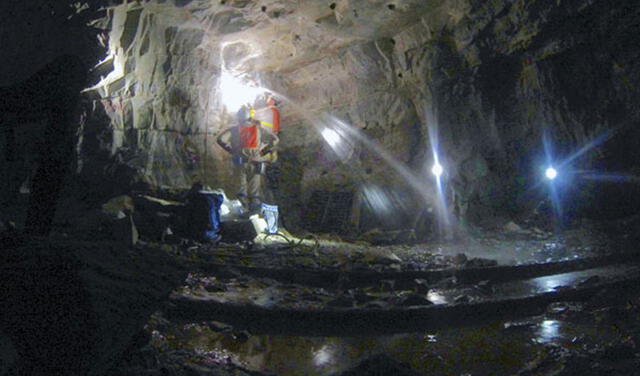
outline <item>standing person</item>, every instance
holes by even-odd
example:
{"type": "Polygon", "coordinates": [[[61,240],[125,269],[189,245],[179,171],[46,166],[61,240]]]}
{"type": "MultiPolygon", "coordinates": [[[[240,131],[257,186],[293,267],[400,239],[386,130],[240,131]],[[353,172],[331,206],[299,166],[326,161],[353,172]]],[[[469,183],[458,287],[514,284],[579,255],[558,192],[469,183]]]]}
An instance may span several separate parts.
{"type": "Polygon", "coordinates": [[[258,213],[263,199],[263,178],[266,168],[266,164],[270,163],[269,153],[273,152],[280,139],[270,129],[261,126],[258,120],[250,118],[249,113],[246,108],[241,108],[236,117],[237,124],[225,130],[217,136],[217,142],[223,149],[232,155],[236,174],[239,179],[239,187],[238,198],[251,212],[258,213]]]}
{"type": "MultiPolygon", "coordinates": [[[[278,104],[274,96],[268,94],[266,101],[266,107],[256,110],[251,110],[251,117],[259,121],[263,128],[270,129],[274,134],[279,135],[280,131],[280,111],[277,106],[278,104]]],[[[278,189],[280,173],[280,167],[278,161],[278,157],[277,150],[274,150],[265,156],[269,159],[270,163],[266,172],[266,179],[267,181],[266,188],[267,201],[271,203],[275,202],[274,192],[278,189]]]]}
{"type": "Polygon", "coordinates": [[[278,104],[274,96],[268,95],[266,101],[266,107],[256,110],[252,110],[252,117],[260,121],[263,126],[268,127],[277,135],[280,131],[280,111],[277,106],[278,104]]]}

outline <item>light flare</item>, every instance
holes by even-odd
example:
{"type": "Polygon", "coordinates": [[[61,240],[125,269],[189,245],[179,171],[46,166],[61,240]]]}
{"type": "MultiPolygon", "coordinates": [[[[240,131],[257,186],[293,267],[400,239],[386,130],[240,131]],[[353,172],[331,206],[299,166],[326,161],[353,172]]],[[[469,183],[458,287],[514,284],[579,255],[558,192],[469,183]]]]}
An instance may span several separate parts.
{"type": "Polygon", "coordinates": [[[436,179],[437,195],[436,209],[439,221],[439,232],[449,239],[453,237],[451,219],[447,209],[447,204],[444,185],[442,179],[442,173],[445,171],[440,163],[439,148],[439,127],[436,115],[431,107],[427,107],[425,113],[428,130],[429,140],[432,151],[434,164],[431,171],[436,179]]]}
{"type": "MultiPolygon", "coordinates": [[[[563,219],[563,210],[560,196],[560,192],[558,190],[557,184],[549,184],[549,191],[550,199],[557,219],[563,219]]],[[[543,134],[543,144],[547,166],[551,166],[554,159],[553,154],[550,138],[545,130],[543,134]]],[[[553,180],[548,176],[550,175],[556,177],[558,172],[555,170],[549,170],[549,168],[545,171],[545,175],[548,179],[553,180]],[[555,171],[555,176],[554,176],[553,172],[555,171]]]]}
{"type": "Polygon", "coordinates": [[[222,102],[229,112],[235,112],[244,105],[253,103],[255,99],[266,91],[264,88],[258,87],[246,79],[234,75],[228,71],[223,70],[220,79],[220,90],[222,102]]]}
{"type": "Polygon", "coordinates": [[[557,176],[558,175],[557,170],[552,167],[548,167],[545,172],[545,174],[546,178],[550,180],[554,180],[557,176]]]}
{"type": "Polygon", "coordinates": [[[260,51],[249,43],[242,41],[233,41],[221,43],[220,59],[221,57],[221,73],[219,83],[219,92],[221,96],[221,101],[228,111],[233,113],[237,111],[244,105],[252,105],[257,97],[269,91],[262,87],[244,71],[247,70],[242,68],[249,60],[260,56],[260,51]],[[229,56],[226,55],[230,50],[232,54],[229,56]]]}
{"type": "Polygon", "coordinates": [[[401,177],[406,183],[420,198],[422,202],[421,207],[428,208],[436,207],[439,214],[439,220],[446,229],[448,238],[451,233],[451,222],[446,210],[443,188],[439,178],[436,178],[438,182],[437,194],[430,185],[425,185],[423,176],[419,177],[405,165],[393,156],[378,143],[370,138],[357,128],[329,114],[325,113],[318,116],[311,114],[307,111],[301,110],[299,106],[285,95],[272,91],[276,95],[285,102],[290,104],[292,109],[300,109],[297,113],[312,125],[340,158],[344,161],[353,153],[355,144],[359,143],[369,151],[373,152],[382,162],[401,177]],[[340,141],[336,146],[334,133],[340,137],[340,141]],[[326,131],[328,129],[333,132],[326,131]]]}
{"type": "Polygon", "coordinates": [[[375,213],[384,215],[392,212],[393,206],[391,201],[384,191],[380,188],[372,185],[368,185],[363,188],[362,192],[364,200],[371,208],[375,213]]]}
{"type": "Polygon", "coordinates": [[[579,157],[583,155],[589,151],[599,146],[611,138],[615,133],[614,131],[605,131],[583,146],[577,151],[565,159],[560,165],[562,167],[567,165],[579,157]]]}
{"type": "Polygon", "coordinates": [[[444,170],[443,169],[442,165],[439,164],[439,162],[435,162],[431,170],[432,174],[438,178],[442,175],[444,170]]]}
{"type": "Polygon", "coordinates": [[[313,358],[314,362],[317,367],[324,367],[330,365],[335,361],[334,356],[334,350],[332,346],[328,345],[323,345],[319,350],[313,353],[313,358]]]}
{"type": "Polygon", "coordinates": [[[337,132],[332,129],[326,128],[321,133],[322,136],[329,145],[329,146],[333,148],[337,148],[339,145],[341,141],[341,137],[337,132]]]}

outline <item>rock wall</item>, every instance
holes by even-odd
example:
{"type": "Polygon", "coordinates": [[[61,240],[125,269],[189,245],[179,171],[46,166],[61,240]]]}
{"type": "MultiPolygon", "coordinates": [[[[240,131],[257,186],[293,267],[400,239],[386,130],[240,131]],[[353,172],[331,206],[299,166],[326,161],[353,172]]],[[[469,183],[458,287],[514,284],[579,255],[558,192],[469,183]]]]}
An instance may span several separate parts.
{"type": "MultiPolygon", "coordinates": [[[[342,0],[330,4],[272,1],[154,1],[118,5],[109,10],[109,56],[98,70],[106,74],[93,91],[99,110],[109,118],[108,140],[101,145],[133,170],[132,175],[156,186],[185,187],[198,180],[233,193],[235,186],[228,158],[215,143],[215,135],[231,121],[219,88],[222,65],[230,63],[246,72],[255,82],[280,94],[283,125],[281,159],[283,172],[278,201],[292,217],[300,216],[312,190],[349,190],[371,201],[365,191],[383,192],[381,198],[407,218],[394,225],[405,226],[424,209],[437,205],[435,180],[430,173],[436,142],[440,161],[445,168],[444,182],[449,211],[462,218],[480,222],[488,216],[515,215],[537,204],[546,194],[539,184],[546,161],[543,140],[546,136],[555,163],[601,137],[603,143],[571,161],[563,169],[612,171],[630,174],[638,170],[634,127],[639,121],[637,50],[640,6],[631,1],[505,1],[448,0],[425,5],[414,1],[386,3],[342,0]],[[343,141],[338,147],[327,141],[326,129],[334,129],[343,141]]],[[[562,188],[568,211],[579,211],[598,199],[602,185],[576,172],[562,188]]],[[[85,126],[86,131],[105,128],[101,119],[85,126]]]]}
{"type": "MultiPolygon", "coordinates": [[[[215,59],[207,49],[203,31],[189,27],[189,17],[177,7],[168,5],[129,3],[109,9],[110,32],[109,37],[109,55],[98,68],[108,73],[91,91],[98,94],[96,100],[100,109],[108,118],[111,126],[108,146],[112,155],[121,155],[122,163],[134,169],[134,174],[146,182],[156,186],[184,187],[197,180],[217,181],[225,171],[218,167],[217,149],[210,146],[215,142],[211,132],[219,128],[220,112],[205,110],[217,107],[215,88],[216,72],[207,58],[215,59]]],[[[95,124],[87,124],[84,128],[101,127],[99,118],[95,124]]]]}
{"type": "MultiPolygon", "coordinates": [[[[628,215],[638,210],[634,179],[617,179],[613,182],[593,181],[594,175],[613,172],[627,174],[638,170],[634,141],[637,137],[638,106],[628,99],[637,96],[639,90],[630,83],[637,81],[638,71],[635,66],[639,7],[631,2],[622,2],[613,7],[603,1],[575,2],[514,1],[510,2],[450,2],[449,18],[435,18],[430,14],[393,36],[349,47],[337,56],[332,56],[283,76],[298,107],[313,113],[330,112],[362,131],[411,168],[426,186],[434,182],[427,170],[432,164],[432,143],[437,142],[439,155],[446,170],[447,197],[451,210],[460,217],[481,223],[492,216],[515,215],[533,207],[549,195],[542,175],[549,162],[558,165],[565,159],[564,180],[557,181],[565,211],[571,214],[628,215]],[[543,139],[549,140],[550,160],[545,155],[543,139]],[[437,129],[437,140],[430,134],[430,130],[437,129]]],[[[407,185],[404,178],[390,179],[390,165],[362,157],[355,166],[364,173],[366,182],[383,183],[393,191],[402,191],[407,185]]],[[[304,171],[320,171],[313,178],[323,174],[325,169],[312,163],[304,171]]],[[[300,119],[300,129],[311,128],[307,119],[300,119]]],[[[359,183],[362,176],[351,173],[346,176],[359,183]]],[[[316,179],[302,182],[303,187],[314,186],[316,179]]],[[[346,170],[353,171],[354,163],[347,163],[346,170]]],[[[335,172],[330,181],[340,184],[335,172]]]]}

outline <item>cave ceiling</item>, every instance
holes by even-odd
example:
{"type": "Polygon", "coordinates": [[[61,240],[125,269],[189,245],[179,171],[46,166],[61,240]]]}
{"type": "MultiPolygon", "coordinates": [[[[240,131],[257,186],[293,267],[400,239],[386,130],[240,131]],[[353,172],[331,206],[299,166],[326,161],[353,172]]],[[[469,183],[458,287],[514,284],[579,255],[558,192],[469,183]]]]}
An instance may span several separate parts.
{"type": "Polygon", "coordinates": [[[240,54],[233,63],[235,69],[246,71],[268,71],[285,73],[332,55],[353,44],[392,36],[416,22],[429,23],[428,27],[436,30],[448,20],[457,17],[456,2],[441,0],[434,1],[412,0],[381,1],[377,0],[343,0],[329,1],[307,0],[292,1],[276,0],[253,1],[241,0],[194,0],[190,1],[176,1],[173,6],[160,2],[153,4],[150,9],[173,20],[174,24],[186,29],[203,30],[206,36],[201,48],[216,48],[227,45],[232,48],[228,55],[240,54]],[[242,47],[233,48],[237,42],[242,42],[242,47]]]}

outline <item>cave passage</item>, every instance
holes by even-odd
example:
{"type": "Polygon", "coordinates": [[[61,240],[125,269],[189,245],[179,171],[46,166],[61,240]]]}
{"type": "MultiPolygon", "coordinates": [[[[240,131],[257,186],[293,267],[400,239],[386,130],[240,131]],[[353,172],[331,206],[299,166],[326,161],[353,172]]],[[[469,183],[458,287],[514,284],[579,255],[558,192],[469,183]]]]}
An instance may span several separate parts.
{"type": "Polygon", "coordinates": [[[0,375],[410,375],[511,374],[516,375],[633,374],[640,364],[639,276],[640,138],[640,2],[595,0],[586,2],[417,0],[373,1],[120,0],[56,1],[34,0],[26,4],[10,0],[0,4],[0,174],[0,375]]]}

